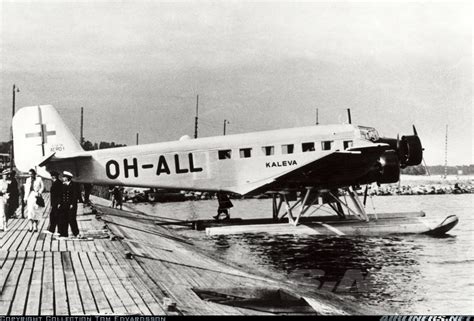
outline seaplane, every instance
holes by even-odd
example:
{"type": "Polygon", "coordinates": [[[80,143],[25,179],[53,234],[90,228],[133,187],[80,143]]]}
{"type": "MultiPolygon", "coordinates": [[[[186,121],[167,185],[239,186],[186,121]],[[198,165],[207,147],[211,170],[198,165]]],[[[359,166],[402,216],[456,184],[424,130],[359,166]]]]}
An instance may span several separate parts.
{"type": "Polygon", "coordinates": [[[399,182],[400,168],[421,164],[423,155],[423,146],[413,125],[413,134],[395,138],[380,137],[375,128],[350,124],[321,125],[193,139],[185,136],[175,141],[91,151],[84,151],[52,105],[41,105],[21,108],[15,115],[12,122],[14,143],[15,163],[18,169],[25,172],[35,167],[39,175],[48,178],[51,171],[68,171],[74,174],[76,182],[103,185],[146,187],[173,190],[200,191],[243,195],[270,194],[272,198],[272,217],[264,220],[230,220],[219,225],[206,227],[207,234],[258,233],[336,235],[381,235],[415,233],[442,235],[452,229],[458,222],[456,215],[450,215],[440,222],[429,221],[424,212],[392,213],[368,213],[366,209],[367,189],[372,184],[386,184],[399,182]],[[331,210],[332,215],[305,215],[323,207],[331,210]],[[359,192],[364,185],[365,190],[359,199],[359,192]]]}

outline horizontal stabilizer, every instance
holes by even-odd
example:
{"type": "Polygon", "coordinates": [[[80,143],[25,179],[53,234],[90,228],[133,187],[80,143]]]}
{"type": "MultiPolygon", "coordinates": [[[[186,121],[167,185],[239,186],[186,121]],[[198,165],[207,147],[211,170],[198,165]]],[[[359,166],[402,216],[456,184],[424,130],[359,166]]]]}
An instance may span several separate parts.
{"type": "Polygon", "coordinates": [[[47,157],[39,163],[39,167],[45,166],[51,163],[66,162],[76,161],[79,160],[90,159],[93,157],[89,154],[80,154],[62,157],[58,157],[57,158],[56,153],[52,153],[51,155],[47,157]]]}

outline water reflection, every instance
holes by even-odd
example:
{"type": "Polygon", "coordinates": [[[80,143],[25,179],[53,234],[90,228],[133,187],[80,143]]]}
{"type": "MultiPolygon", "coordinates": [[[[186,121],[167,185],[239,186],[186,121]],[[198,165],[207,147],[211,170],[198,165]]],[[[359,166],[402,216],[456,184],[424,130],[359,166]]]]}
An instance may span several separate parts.
{"type": "Polygon", "coordinates": [[[421,253],[423,247],[398,238],[363,238],[320,237],[316,236],[298,237],[283,235],[274,236],[266,234],[254,235],[250,233],[238,236],[227,236],[213,237],[212,239],[222,259],[239,258],[241,263],[243,259],[246,264],[257,268],[263,265],[296,281],[310,284],[316,288],[335,292],[374,302],[387,301],[401,301],[408,308],[413,300],[417,300],[413,285],[409,286],[415,293],[404,288],[403,284],[416,282],[420,277],[420,264],[417,258],[421,253]]]}

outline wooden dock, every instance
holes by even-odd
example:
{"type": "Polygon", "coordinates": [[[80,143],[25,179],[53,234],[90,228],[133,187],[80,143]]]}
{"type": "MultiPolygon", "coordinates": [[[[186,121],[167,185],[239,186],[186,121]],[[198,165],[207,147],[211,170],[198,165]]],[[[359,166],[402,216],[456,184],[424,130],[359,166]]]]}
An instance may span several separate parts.
{"type": "MultiPolygon", "coordinates": [[[[245,315],[268,314],[335,314],[368,313],[365,309],[341,299],[330,293],[321,293],[311,287],[256,274],[214,259],[209,254],[193,246],[192,242],[175,234],[167,228],[150,223],[151,217],[143,214],[122,211],[99,206],[108,204],[103,199],[93,198],[101,215],[96,216],[90,209],[79,204],[78,219],[80,230],[86,238],[57,240],[50,234],[43,233],[47,226],[50,208],[46,207],[37,233],[28,232],[28,223],[26,219],[14,219],[9,222],[9,231],[0,233],[0,315],[75,315],[94,314],[145,315],[245,315]]],[[[45,194],[47,204],[50,196],[45,194]]]]}

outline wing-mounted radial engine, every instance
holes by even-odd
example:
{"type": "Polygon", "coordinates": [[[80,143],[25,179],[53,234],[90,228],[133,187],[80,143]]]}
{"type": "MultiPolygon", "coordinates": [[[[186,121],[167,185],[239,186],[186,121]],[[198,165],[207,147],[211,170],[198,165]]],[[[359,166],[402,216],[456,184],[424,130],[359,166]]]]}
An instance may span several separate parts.
{"type": "Polygon", "coordinates": [[[366,183],[376,182],[380,184],[383,183],[394,183],[400,180],[400,168],[404,168],[421,164],[423,157],[423,150],[422,145],[417,133],[415,126],[413,124],[413,135],[408,135],[400,137],[394,138],[379,137],[376,133],[371,133],[369,128],[365,128],[361,127],[361,133],[368,139],[376,143],[381,143],[389,145],[389,148],[383,153],[370,171],[363,179],[361,183],[365,184],[366,183]]]}

